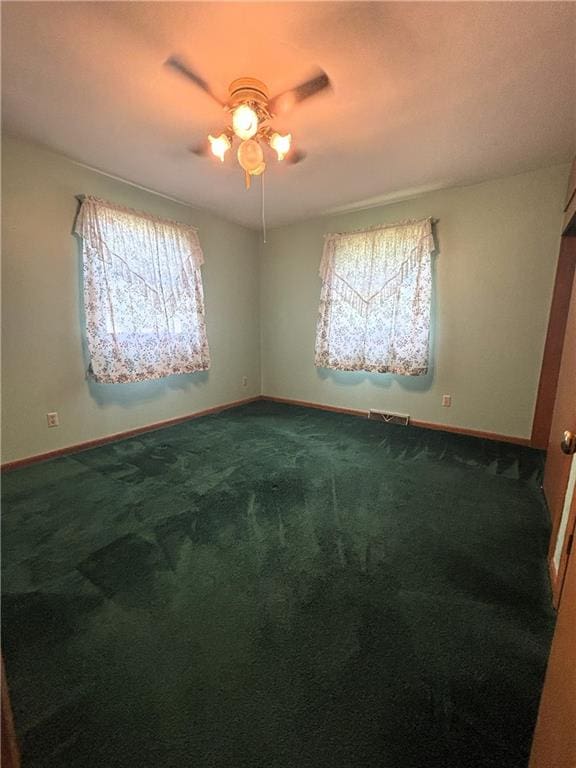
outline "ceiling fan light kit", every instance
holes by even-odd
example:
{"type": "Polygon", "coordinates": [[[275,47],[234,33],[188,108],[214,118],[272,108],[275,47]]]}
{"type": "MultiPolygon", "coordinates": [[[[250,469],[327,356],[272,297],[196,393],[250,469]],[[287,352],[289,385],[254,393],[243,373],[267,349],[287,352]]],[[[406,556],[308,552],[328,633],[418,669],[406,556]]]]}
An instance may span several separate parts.
{"type": "Polygon", "coordinates": [[[226,134],[220,134],[217,138],[210,135],[208,137],[210,144],[212,153],[223,162],[225,153],[231,148],[232,144],[230,140],[226,134]]]}
{"type": "MultiPolygon", "coordinates": [[[[285,159],[290,165],[299,162],[305,157],[305,152],[292,150],[292,137],[290,133],[282,134],[272,128],[270,124],[277,112],[284,112],[302,101],[330,88],[329,77],[321,70],[310,79],[270,99],[267,86],[260,80],[249,77],[238,78],[229,85],[229,101],[224,104],[220,102],[206,82],[189,67],[180,57],[172,56],[166,61],[167,65],[190,80],[220,104],[231,116],[231,125],[227,126],[218,136],[208,135],[210,152],[223,163],[226,154],[233,146],[236,138],[240,140],[237,152],[237,159],[245,174],[246,189],[250,188],[251,176],[257,176],[263,173],[266,168],[263,147],[269,147],[275,152],[279,163],[285,159]]],[[[204,150],[199,148],[191,150],[196,154],[204,154],[204,150]]]]}
{"type": "Polygon", "coordinates": [[[245,77],[234,80],[229,87],[229,104],[224,108],[232,114],[232,125],[221,136],[221,142],[211,142],[212,153],[223,161],[223,154],[232,147],[235,135],[241,142],[237,151],[237,159],[245,174],[246,189],[250,188],[251,176],[261,175],[266,168],[262,144],[270,146],[276,153],[279,161],[282,161],[290,149],[291,135],[283,136],[272,130],[269,123],[275,117],[268,108],[269,94],[267,86],[261,81],[254,78],[245,77]]]}
{"type": "Polygon", "coordinates": [[[258,127],[258,117],[256,111],[251,108],[248,104],[244,103],[235,108],[232,114],[232,126],[235,134],[242,140],[249,140],[257,133],[258,127]]]}

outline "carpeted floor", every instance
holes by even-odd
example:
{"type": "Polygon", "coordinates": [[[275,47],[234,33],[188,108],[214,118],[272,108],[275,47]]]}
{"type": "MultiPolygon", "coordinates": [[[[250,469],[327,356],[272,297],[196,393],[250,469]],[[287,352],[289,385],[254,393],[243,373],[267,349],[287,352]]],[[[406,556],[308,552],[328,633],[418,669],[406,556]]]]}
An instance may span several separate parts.
{"type": "Polygon", "coordinates": [[[3,647],[25,768],[447,768],[525,768],[554,621],[545,562],[548,523],[539,489],[542,455],[530,449],[271,403],[258,403],[6,474],[3,480],[3,647]]]}

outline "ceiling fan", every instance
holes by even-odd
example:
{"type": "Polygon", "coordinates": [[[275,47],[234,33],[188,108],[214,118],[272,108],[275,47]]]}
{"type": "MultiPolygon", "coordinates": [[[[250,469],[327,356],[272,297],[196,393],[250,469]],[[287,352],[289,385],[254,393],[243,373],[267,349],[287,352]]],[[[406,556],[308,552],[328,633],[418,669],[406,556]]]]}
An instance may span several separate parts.
{"type": "Polygon", "coordinates": [[[223,162],[225,153],[232,148],[235,138],[241,139],[236,156],[245,173],[246,189],[250,188],[251,177],[262,174],[267,167],[262,146],[268,146],[275,151],[279,162],[285,159],[287,164],[295,164],[306,158],[306,153],[293,147],[291,134],[279,134],[270,124],[276,115],[286,113],[294,106],[330,88],[331,84],[327,74],[320,68],[312,77],[270,99],[267,86],[260,80],[249,77],[238,78],[230,84],[228,101],[223,102],[217,97],[207,82],[201,77],[179,56],[173,55],[166,60],[165,65],[187,78],[214,100],[231,116],[231,123],[217,136],[208,135],[208,141],[190,150],[195,154],[203,156],[210,151],[223,162]]]}

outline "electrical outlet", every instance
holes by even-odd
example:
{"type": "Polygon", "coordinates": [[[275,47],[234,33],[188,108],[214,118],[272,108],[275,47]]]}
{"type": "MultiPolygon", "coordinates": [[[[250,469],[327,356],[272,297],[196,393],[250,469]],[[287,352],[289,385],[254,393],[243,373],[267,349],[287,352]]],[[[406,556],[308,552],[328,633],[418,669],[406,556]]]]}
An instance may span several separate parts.
{"type": "Polygon", "coordinates": [[[442,406],[445,407],[450,407],[451,405],[451,395],[445,393],[442,397],[442,406]]]}
{"type": "Polygon", "coordinates": [[[243,378],[242,376],[242,387],[247,387],[248,385],[248,379],[245,375],[243,378]]]}
{"type": "Polygon", "coordinates": [[[59,417],[57,412],[51,412],[46,414],[47,422],[47,424],[49,428],[54,427],[58,427],[59,425],[59,417]]]}

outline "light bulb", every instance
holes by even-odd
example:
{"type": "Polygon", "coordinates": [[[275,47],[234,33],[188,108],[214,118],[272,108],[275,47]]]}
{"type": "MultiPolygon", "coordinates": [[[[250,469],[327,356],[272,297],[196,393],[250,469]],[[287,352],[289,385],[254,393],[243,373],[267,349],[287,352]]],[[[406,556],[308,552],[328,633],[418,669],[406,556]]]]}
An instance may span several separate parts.
{"type": "Polygon", "coordinates": [[[232,122],[235,134],[242,140],[247,140],[253,137],[256,133],[258,129],[258,118],[256,112],[246,104],[242,104],[234,110],[232,122]]]}
{"type": "Polygon", "coordinates": [[[212,153],[222,161],[220,162],[224,162],[224,157],[225,153],[229,150],[231,146],[231,142],[225,134],[222,134],[216,138],[209,134],[208,138],[210,142],[211,148],[212,153]]]}
{"type": "Polygon", "coordinates": [[[290,149],[291,143],[291,134],[284,135],[284,136],[277,133],[273,133],[270,139],[270,146],[277,152],[278,160],[282,161],[290,149]]]}

